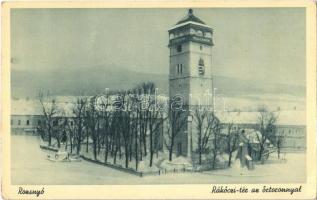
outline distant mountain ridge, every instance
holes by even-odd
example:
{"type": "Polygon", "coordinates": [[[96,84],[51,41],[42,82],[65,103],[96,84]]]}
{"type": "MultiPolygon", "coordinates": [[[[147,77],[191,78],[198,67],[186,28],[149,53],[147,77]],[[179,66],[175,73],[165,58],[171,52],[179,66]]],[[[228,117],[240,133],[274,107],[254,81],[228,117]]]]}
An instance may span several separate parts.
{"type": "MultiPolygon", "coordinates": [[[[75,70],[67,68],[60,70],[39,70],[35,72],[11,70],[11,91],[12,97],[34,97],[40,88],[50,91],[52,95],[94,95],[105,91],[105,87],[111,90],[126,89],[132,88],[143,82],[151,81],[154,82],[159,89],[158,93],[168,95],[168,74],[156,74],[137,72],[136,71],[123,69],[119,67],[114,67],[94,66],[96,67],[84,68],[79,68],[75,70]]],[[[274,83],[266,83],[264,84],[255,80],[244,80],[236,78],[221,76],[214,76],[214,85],[217,89],[217,93],[228,96],[247,95],[251,94],[260,95],[265,93],[274,94],[287,94],[296,96],[305,97],[305,86],[301,85],[297,85],[274,83]]]]}

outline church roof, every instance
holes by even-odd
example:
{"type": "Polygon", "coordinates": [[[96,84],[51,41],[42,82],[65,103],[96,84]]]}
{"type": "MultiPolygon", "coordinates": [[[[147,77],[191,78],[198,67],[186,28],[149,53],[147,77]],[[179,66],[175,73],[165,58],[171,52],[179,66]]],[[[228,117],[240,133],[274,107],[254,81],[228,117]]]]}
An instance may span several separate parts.
{"type": "Polygon", "coordinates": [[[205,24],[201,19],[200,19],[193,14],[193,10],[191,8],[190,10],[189,8],[188,13],[183,19],[179,21],[176,25],[188,22],[194,22],[198,23],[206,25],[205,24]]]}

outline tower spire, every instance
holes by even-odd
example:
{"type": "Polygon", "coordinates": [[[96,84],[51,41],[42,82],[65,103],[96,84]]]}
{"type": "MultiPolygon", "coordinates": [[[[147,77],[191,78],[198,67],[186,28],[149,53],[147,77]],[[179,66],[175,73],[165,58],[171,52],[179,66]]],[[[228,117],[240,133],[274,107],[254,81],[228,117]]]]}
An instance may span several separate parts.
{"type": "Polygon", "coordinates": [[[189,16],[190,15],[193,15],[193,9],[191,7],[188,11],[189,16]]]}

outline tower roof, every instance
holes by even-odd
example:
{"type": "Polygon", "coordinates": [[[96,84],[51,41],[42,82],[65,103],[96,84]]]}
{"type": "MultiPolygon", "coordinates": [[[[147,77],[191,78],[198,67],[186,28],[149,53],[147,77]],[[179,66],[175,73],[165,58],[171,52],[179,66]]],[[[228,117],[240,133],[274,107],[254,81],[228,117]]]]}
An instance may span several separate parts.
{"type": "Polygon", "coordinates": [[[179,21],[176,25],[188,22],[194,22],[202,24],[206,25],[205,24],[201,19],[200,19],[193,14],[193,9],[190,8],[188,11],[188,13],[183,19],[179,21]]]}

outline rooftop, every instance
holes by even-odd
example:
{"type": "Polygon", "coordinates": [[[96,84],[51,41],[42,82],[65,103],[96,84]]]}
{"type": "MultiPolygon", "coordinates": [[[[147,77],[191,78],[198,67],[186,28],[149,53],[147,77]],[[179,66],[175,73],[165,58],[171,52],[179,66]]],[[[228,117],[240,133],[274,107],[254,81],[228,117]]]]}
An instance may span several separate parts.
{"type": "Polygon", "coordinates": [[[206,25],[205,24],[201,19],[200,19],[193,14],[193,9],[190,8],[188,11],[187,15],[177,23],[177,25],[182,24],[188,22],[194,22],[202,24],[206,25]]]}
{"type": "MultiPolygon", "coordinates": [[[[261,113],[257,112],[217,112],[216,115],[220,120],[223,123],[248,124],[256,124],[261,113]]],[[[301,110],[281,110],[283,111],[279,111],[275,112],[275,116],[277,117],[277,124],[282,126],[284,125],[305,126],[306,124],[306,112],[301,110]]]]}
{"type": "Polygon", "coordinates": [[[210,27],[204,22],[193,14],[193,10],[191,9],[189,9],[187,15],[171,28],[168,30],[170,31],[180,27],[182,27],[189,24],[196,25],[201,26],[199,27],[204,27],[206,29],[211,30],[211,27],[210,27]]]}

